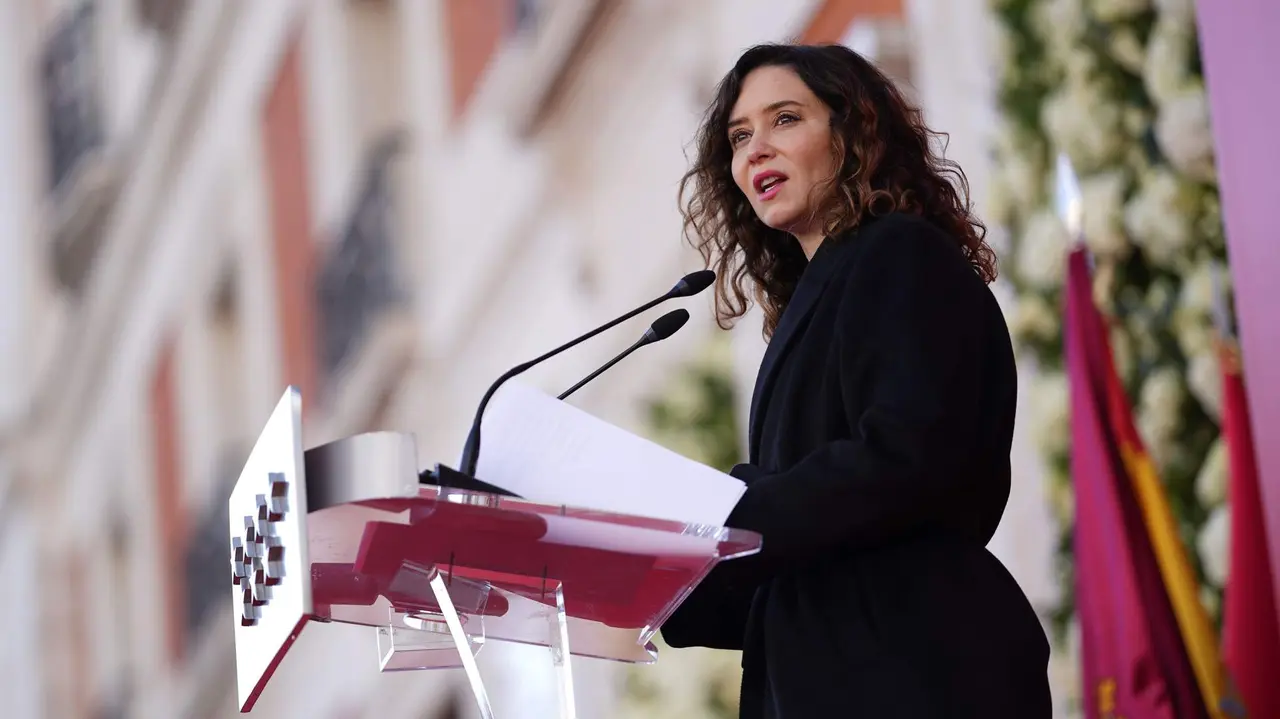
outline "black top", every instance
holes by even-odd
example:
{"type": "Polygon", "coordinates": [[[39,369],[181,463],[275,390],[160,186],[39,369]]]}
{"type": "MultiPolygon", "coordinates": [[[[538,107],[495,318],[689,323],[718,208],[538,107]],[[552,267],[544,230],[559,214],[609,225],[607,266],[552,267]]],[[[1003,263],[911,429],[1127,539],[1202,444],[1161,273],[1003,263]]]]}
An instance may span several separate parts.
{"type": "Polygon", "coordinates": [[[761,553],[719,565],[661,629],[668,644],[743,650],[742,718],[874,717],[1049,717],[1048,644],[1038,619],[1015,581],[985,548],[1000,520],[1010,492],[1010,454],[1016,394],[1016,371],[1009,333],[996,300],[951,238],[925,219],[896,213],[867,223],[860,230],[824,241],[808,265],[767,349],[756,384],[750,422],[750,462],[732,470],[748,487],[726,524],[763,534],[761,553]]]}

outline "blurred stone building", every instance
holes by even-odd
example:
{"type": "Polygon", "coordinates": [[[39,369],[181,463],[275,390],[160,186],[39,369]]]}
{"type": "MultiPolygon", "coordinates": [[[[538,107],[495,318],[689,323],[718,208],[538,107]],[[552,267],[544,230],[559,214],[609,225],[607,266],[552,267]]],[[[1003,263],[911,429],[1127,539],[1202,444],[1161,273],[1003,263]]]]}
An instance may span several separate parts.
{"type": "MultiPolygon", "coordinates": [[[[981,0],[272,0],[13,0],[0,4],[0,412],[0,679],[8,718],[231,717],[236,711],[225,549],[226,496],[253,439],[287,384],[302,388],[308,446],[372,428],[414,432],[422,465],[456,461],[475,401],[500,372],[665,290],[700,261],[681,241],[675,194],[692,131],[718,77],[749,43],[788,38],[846,42],[874,57],[913,90],[937,123],[954,133],[951,150],[982,189],[985,66],[971,38],[983,32],[981,0]]],[[[450,672],[378,675],[373,631],[320,625],[303,634],[257,705],[260,716],[330,719],[470,716],[462,677],[450,672]]],[[[685,330],[580,391],[574,403],[634,431],[646,431],[638,405],[714,335],[708,296],[687,301],[695,319],[685,330]]],[[[538,689],[543,657],[526,649],[492,646],[481,657],[495,684],[497,709],[522,718],[553,694],[538,689]]],[[[1046,590],[1035,539],[1038,495],[1024,494],[995,547],[1033,596],[1046,590]]],[[[559,391],[634,340],[651,318],[646,316],[531,373],[541,386],[559,391]]],[[[582,715],[607,717],[622,687],[612,664],[576,664],[582,715]]],[[[759,318],[751,315],[732,333],[735,376],[745,403],[760,353],[759,318]]]]}

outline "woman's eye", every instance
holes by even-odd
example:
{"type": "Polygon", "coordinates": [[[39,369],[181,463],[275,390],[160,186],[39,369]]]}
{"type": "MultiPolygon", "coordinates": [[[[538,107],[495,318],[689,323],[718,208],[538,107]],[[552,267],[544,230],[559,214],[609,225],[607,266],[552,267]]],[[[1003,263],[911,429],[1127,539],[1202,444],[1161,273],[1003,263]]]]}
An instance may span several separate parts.
{"type": "Polygon", "coordinates": [[[749,133],[742,131],[738,131],[730,134],[730,141],[731,145],[735,146],[746,140],[749,136],[749,133]]]}
{"type": "Polygon", "coordinates": [[[779,115],[777,119],[777,124],[784,124],[798,121],[799,119],[796,115],[789,113],[784,113],[779,115]]]}

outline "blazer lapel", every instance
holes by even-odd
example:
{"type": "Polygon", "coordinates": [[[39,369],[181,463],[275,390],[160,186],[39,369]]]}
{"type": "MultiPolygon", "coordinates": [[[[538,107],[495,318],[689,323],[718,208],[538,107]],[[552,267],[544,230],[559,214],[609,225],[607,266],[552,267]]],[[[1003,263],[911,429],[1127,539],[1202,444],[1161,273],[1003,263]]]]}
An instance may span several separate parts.
{"type": "Polygon", "coordinates": [[[758,464],[763,420],[776,376],[786,354],[804,326],[839,262],[838,257],[843,254],[835,251],[835,242],[828,240],[822,244],[806,268],[792,297],[782,315],[764,354],[753,391],[749,422],[749,463],[758,464]]]}

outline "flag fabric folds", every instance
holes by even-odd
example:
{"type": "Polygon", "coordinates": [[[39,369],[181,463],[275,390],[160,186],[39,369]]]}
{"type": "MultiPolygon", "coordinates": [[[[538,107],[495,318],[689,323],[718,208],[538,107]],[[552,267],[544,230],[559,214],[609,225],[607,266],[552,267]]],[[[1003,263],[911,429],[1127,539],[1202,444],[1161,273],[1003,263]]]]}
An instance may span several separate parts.
{"type": "Polygon", "coordinates": [[[1244,384],[1235,347],[1224,346],[1222,350],[1223,386],[1223,430],[1228,452],[1229,480],[1227,496],[1230,509],[1230,558],[1224,606],[1223,651],[1225,666],[1234,685],[1233,698],[1241,702],[1248,715],[1253,718],[1280,717],[1280,625],[1273,588],[1258,471],[1244,384]]]}
{"type": "Polygon", "coordinates": [[[1084,714],[1089,719],[1183,719],[1225,716],[1220,709],[1224,678],[1213,626],[1199,599],[1198,584],[1156,470],[1139,437],[1128,402],[1113,364],[1107,328],[1093,301],[1088,259],[1082,247],[1069,254],[1066,299],[1065,343],[1070,392],[1072,445],[1071,467],[1076,499],[1074,542],[1077,611],[1082,633],[1084,714]]]}

